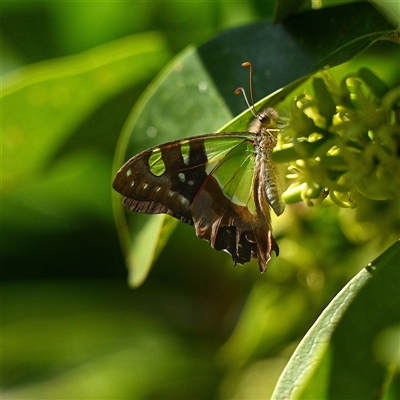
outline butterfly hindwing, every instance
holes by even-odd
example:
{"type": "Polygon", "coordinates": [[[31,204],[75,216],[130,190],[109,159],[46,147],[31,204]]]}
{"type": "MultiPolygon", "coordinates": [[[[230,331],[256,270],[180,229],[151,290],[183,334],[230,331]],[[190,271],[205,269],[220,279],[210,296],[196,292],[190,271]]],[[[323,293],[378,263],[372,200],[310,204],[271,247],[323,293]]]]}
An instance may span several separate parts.
{"type": "Polygon", "coordinates": [[[258,180],[259,172],[255,163],[254,144],[250,141],[246,141],[232,149],[214,168],[208,175],[204,184],[193,202],[192,211],[192,216],[195,223],[196,233],[199,238],[209,241],[212,247],[218,250],[226,250],[231,254],[235,264],[238,263],[242,264],[254,258],[258,258],[260,269],[264,271],[272,250],[278,252],[278,248],[272,236],[270,226],[270,214],[263,187],[258,180]]]}

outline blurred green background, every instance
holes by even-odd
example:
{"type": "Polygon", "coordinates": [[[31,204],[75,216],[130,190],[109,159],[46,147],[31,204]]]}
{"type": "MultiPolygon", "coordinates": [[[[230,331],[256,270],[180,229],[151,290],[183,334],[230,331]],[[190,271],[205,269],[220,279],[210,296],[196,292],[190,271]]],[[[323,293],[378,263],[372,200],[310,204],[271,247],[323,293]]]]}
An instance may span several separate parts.
{"type": "MultiPolygon", "coordinates": [[[[274,225],[282,256],[272,261],[266,274],[260,277],[256,262],[233,269],[230,257],[196,238],[192,227],[180,224],[155,264],[146,282],[137,290],[128,289],[127,274],[112,214],[111,197],[112,164],[117,140],[126,119],[142,92],[171,58],[188,45],[200,45],[225,29],[272,17],[274,1],[225,2],[51,2],[2,2],[2,58],[3,92],[9,108],[3,113],[2,224],[2,376],[3,398],[33,399],[56,398],[152,399],[161,398],[268,398],[292,351],[323,309],[352,276],[395,240],[399,227],[398,220],[393,220],[393,204],[364,202],[357,212],[347,210],[307,208],[302,205],[292,206],[274,225]],[[372,215],[372,221],[361,216],[372,215]]],[[[360,64],[386,52],[388,45],[384,43],[366,52],[360,64]]]]}

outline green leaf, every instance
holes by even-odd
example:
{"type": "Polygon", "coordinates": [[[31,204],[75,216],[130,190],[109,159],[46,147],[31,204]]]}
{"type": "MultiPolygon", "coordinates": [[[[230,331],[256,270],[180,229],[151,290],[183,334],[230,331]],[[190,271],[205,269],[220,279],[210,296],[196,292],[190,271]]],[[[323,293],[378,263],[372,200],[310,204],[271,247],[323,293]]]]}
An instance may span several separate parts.
{"type": "MultiPolygon", "coordinates": [[[[400,10],[397,3],[395,2],[390,1],[374,0],[370,0],[370,1],[386,18],[389,21],[395,26],[399,26],[400,22],[400,10]]],[[[397,44],[399,41],[399,35],[397,32],[397,44]]]]}
{"type": "Polygon", "coordinates": [[[2,146],[3,154],[2,175],[3,180],[2,191],[6,193],[29,184],[45,171],[53,156],[86,118],[105,102],[128,87],[151,77],[169,57],[162,37],[157,34],[142,34],[124,38],[98,47],[74,56],[45,61],[22,68],[3,77],[2,106],[2,146]]]}
{"type": "Polygon", "coordinates": [[[383,398],[392,379],[396,378],[397,386],[400,380],[392,374],[390,363],[396,362],[396,357],[389,359],[380,354],[379,339],[388,332],[396,332],[400,323],[400,293],[398,289],[400,274],[399,264],[400,254],[400,241],[396,243],[353,278],[333,300],[324,311],[303,339],[295,351],[280,378],[274,392],[272,399],[288,398],[293,399],[327,398],[338,399],[370,399],[383,398]]]}
{"type": "Polygon", "coordinates": [[[253,91],[255,100],[261,99],[274,92],[321,70],[339,65],[351,59],[362,52],[378,39],[394,29],[368,2],[359,2],[332,7],[307,11],[293,16],[278,24],[274,24],[269,20],[237,28],[224,32],[200,47],[198,51],[203,63],[219,92],[235,116],[243,110],[243,99],[239,96],[233,96],[232,93],[237,87],[242,86],[248,81],[248,71],[240,66],[245,61],[250,61],[253,65],[253,91]]]}
{"type": "Polygon", "coordinates": [[[173,232],[178,221],[178,220],[163,214],[161,215],[156,215],[151,218],[148,218],[144,226],[136,236],[134,241],[132,243],[132,248],[127,252],[128,258],[126,261],[129,273],[128,281],[132,288],[137,288],[145,281],[153,263],[155,261],[165,245],[169,237],[173,232]]]}
{"type": "Polygon", "coordinates": [[[304,0],[276,0],[275,6],[274,17],[274,23],[276,23],[280,22],[284,20],[289,16],[294,14],[298,11],[305,5],[309,3],[304,0]]]}

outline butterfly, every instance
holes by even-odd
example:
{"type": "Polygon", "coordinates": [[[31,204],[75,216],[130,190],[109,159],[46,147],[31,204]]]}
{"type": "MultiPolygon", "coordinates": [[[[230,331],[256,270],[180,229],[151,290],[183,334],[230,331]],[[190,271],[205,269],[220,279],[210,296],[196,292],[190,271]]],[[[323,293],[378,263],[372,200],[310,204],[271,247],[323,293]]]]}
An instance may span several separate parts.
{"type": "Polygon", "coordinates": [[[149,214],[166,213],[194,227],[197,237],[208,241],[212,248],[230,253],[235,266],[257,258],[260,271],[265,272],[272,251],[279,255],[279,248],[272,234],[270,212],[270,206],[278,216],[282,213],[285,207],[279,196],[280,190],[275,167],[270,158],[277,141],[276,137],[278,112],[272,108],[267,108],[259,112],[255,112],[255,118],[250,124],[247,132],[229,132],[203,135],[169,142],[146,150],[129,159],[118,171],[113,182],[113,188],[123,196],[123,205],[133,211],[149,214]]]}

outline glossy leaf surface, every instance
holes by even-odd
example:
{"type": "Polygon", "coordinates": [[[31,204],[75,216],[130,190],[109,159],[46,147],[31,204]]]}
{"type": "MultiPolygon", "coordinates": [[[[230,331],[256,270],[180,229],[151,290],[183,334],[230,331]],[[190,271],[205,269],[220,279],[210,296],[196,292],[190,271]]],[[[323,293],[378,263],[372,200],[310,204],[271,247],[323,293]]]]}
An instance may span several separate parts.
{"type": "MultiPolygon", "coordinates": [[[[350,281],[332,301],[312,327],[297,348],[279,380],[272,399],[305,399],[314,398],[335,399],[339,398],[354,399],[371,399],[382,398],[387,392],[398,393],[399,375],[393,376],[390,368],[395,366],[390,364],[395,360],[399,347],[394,347],[393,358],[384,360],[379,353],[381,349],[377,348],[377,342],[384,332],[400,326],[400,297],[398,289],[400,270],[398,261],[400,257],[400,242],[397,242],[350,281]]],[[[397,398],[388,393],[389,399],[397,398]]]]}

